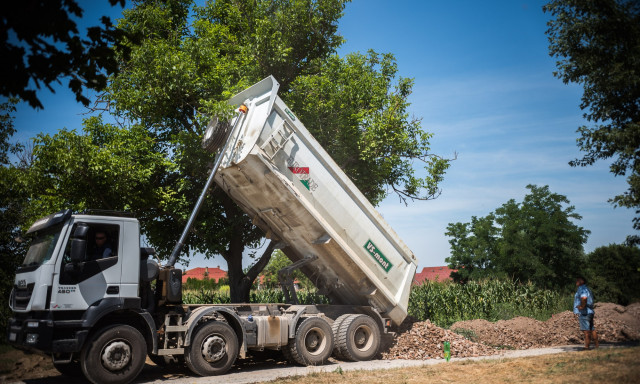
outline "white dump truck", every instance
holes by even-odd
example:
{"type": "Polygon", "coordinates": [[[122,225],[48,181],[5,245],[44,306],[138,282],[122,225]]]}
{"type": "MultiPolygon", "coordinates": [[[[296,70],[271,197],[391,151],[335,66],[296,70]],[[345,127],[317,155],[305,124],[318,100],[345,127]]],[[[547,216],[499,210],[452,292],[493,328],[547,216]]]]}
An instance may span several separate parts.
{"type": "Polygon", "coordinates": [[[202,146],[217,154],[213,169],[184,231],[166,265],[160,267],[153,259],[154,249],[140,247],[139,221],[125,214],[103,211],[74,214],[68,209],[37,220],[27,232],[31,242],[23,264],[18,268],[10,301],[12,312],[7,338],[14,346],[50,354],[57,369],[65,375],[83,375],[93,383],[128,383],[138,376],[148,355],[157,364],[184,363],[196,374],[201,376],[225,374],[236,360],[255,350],[281,350],[290,361],[305,365],[324,364],[332,354],[342,360],[369,360],[377,354],[382,336],[393,323],[400,324],[407,314],[409,295],[417,264],[413,254],[277,95],[278,82],[270,76],[229,100],[237,114],[229,121],[213,120],[206,131],[202,146]],[[188,232],[213,181],[233,199],[294,263],[280,273],[287,303],[184,305],[181,294],[181,270],[174,268],[188,232]],[[289,274],[298,267],[332,303],[325,305],[299,305],[289,274]]]}

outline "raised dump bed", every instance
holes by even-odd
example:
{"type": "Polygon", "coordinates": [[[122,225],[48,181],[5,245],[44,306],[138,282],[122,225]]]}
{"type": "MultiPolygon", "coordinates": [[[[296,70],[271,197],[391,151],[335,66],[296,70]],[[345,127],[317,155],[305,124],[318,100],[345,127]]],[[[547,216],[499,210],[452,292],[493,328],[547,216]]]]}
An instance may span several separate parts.
{"type": "Polygon", "coordinates": [[[415,256],[285,104],[277,95],[278,83],[273,77],[269,77],[231,98],[230,103],[235,106],[246,105],[248,112],[237,116],[229,125],[212,122],[205,137],[205,144],[210,144],[216,135],[220,138],[224,125],[229,131],[235,122],[235,128],[225,137],[228,143],[215,178],[216,183],[252,217],[255,224],[266,232],[268,238],[283,242],[282,251],[294,262],[307,257],[311,260],[300,268],[334,304],[370,305],[399,325],[406,317],[410,290],[417,266],[415,256]]]}

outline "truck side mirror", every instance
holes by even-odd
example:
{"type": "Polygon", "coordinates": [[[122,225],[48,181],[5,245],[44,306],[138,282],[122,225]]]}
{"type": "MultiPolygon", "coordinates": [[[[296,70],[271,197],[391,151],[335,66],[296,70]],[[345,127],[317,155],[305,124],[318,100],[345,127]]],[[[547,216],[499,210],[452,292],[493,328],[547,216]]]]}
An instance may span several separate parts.
{"type": "Polygon", "coordinates": [[[72,263],[76,263],[81,262],[84,258],[86,254],[86,239],[72,238],[70,258],[72,263]]]}
{"type": "Polygon", "coordinates": [[[77,239],[81,238],[86,240],[89,229],[89,226],[83,223],[79,223],[76,227],[72,236],[72,237],[77,239]]]}
{"type": "Polygon", "coordinates": [[[80,223],[77,226],[72,236],[72,239],[70,257],[72,263],[75,264],[82,261],[86,254],[87,242],[86,238],[89,230],[89,227],[85,224],[80,223]]]}

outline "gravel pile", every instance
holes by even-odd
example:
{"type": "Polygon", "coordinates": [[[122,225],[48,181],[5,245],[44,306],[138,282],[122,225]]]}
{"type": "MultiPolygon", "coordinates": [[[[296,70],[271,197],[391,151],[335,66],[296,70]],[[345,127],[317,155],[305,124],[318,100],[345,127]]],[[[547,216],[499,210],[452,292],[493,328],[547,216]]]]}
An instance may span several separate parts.
{"type": "Polygon", "coordinates": [[[409,359],[413,360],[434,359],[443,359],[443,345],[444,341],[449,341],[450,345],[451,357],[471,357],[491,355],[499,353],[498,350],[489,346],[473,342],[454,332],[438,327],[427,320],[422,322],[405,322],[402,327],[395,340],[392,347],[382,353],[382,358],[387,360],[396,359],[409,359]]]}
{"type": "MultiPolygon", "coordinates": [[[[513,319],[494,322],[483,320],[474,320],[458,322],[452,325],[449,330],[440,328],[428,321],[416,322],[409,319],[401,326],[391,347],[381,353],[384,359],[416,359],[443,358],[443,341],[450,341],[452,357],[468,357],[498,354],[503,349],[524,349],[583,343],[583,334],[579,331],[578,320],[572,312],[564,311],[543,322],[524,317],[517,317],[513,319]]],[[[626,307],[610,303],[596,303],[595,326],[601,342],[621,342],[635,340],[640,340],[640,303],[635,303],[626,307]]]]}

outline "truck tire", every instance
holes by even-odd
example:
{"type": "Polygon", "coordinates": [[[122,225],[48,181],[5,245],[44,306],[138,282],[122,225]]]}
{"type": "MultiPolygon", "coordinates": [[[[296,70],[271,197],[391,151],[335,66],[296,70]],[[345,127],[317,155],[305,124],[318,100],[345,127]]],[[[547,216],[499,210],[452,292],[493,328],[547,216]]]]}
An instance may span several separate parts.
{"type": "Polygon", "coordinates": [[[220,121],[216,116],[209,124],[206,129],[203,139],[202,148],[206,150],[211,153],[216,153],[224,144],[227,138],[230,133],[232,126],[226,121],[220,121]]]}
{"type": "Polygon", "coordinates": [[[125,384],[134,380],[139,374],[144,366],[147,353],[145,339],[137,329],[127,325],[113,325],[96,332],[86,344],[81,353],[80,363],[84,376],[94,384],[125,384]]]}
{"type": "Polygon", "coordinates": [[[377,354],[380,344],[380,330],[378,325],[370,316],[364,315],[351,315],[344,320],[339,328],[336,346],[339,355],[346,360],[355,361],[365,361],[370,360],[377,354]]]}
{"type": "Polygon", "coordinates": [[[327,321],[319,317],[310,317],[300,323],[296,330],[295,338],[289,340],[289,343],[283,348],[286,350],[285,355],[292,361],[302,365],[321,365],[326,364],[333,350],[334,343],[333,334],[330,326],[327,321]]]}
{"type": "Polygon", "coordinates": [[[353,315],[350,314],[345,314],[340,316],[333,322],[332,327],[332,333],[334,337],[334,344],[333,356],[337,359],[341,360],[345,358],[342,356],[338,347],[338,333],[341,325],[344,321],[346,319],[351,316],[353,315]]]}
{"type": "Polygon", "coordinates": [[[83,374],[81,366],[79,362],[75,360],[68,363],[53,363],[54,368],[64,376],[73,377],[83,377],[83,374]]]}
{"type": "Polygon", "coordinates": [[[190,345],[185,352],[185,357],[186,363],[190,370],[194,373],[201,376],[207,376],[224,374],[231,368],[237,357],[239,349],[239,344],[237,336],[233,329],[226,323],[218,321],[210,321],[200,325],[194,330],[192,339],[190,345]]]}

